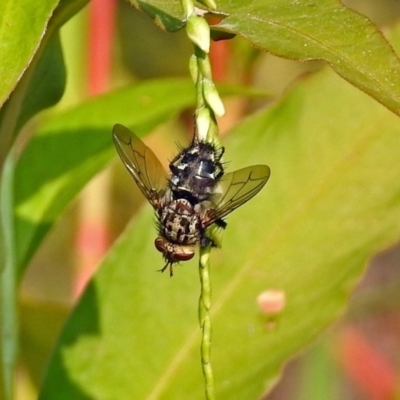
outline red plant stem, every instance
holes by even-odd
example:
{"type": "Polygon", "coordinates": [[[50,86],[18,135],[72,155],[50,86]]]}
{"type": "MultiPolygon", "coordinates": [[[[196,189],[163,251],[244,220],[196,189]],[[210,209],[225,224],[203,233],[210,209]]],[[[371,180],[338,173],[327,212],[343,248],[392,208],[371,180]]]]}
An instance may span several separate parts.
{"type": "MultiPolygon", "coordinates": [[[[103,175],[96,179],[85,191],[80,202],[79,211],[79,222],[76,245],[78,256],[78,269],[73,289],[75,298],[79,295],[94,272],[100,260],[105,253],[109,245],[108,216],[108,206],[109,188],[107,175],[103,175]]],[[[88,74],[88,94],[93,96],[108,90],[110,83],[115,10],[116,6],[115,0],[92,0],[90,4],[89,17],[89,45],[88,74]]]]}
{"type": "Polygon", "coordinates": [[[92,0],[90,4],[90,20],[89,43],[89,75],[88,90],[90,95],[94,95],[106,91],[109,85],[111,67],[113,35],[114,29],[114,23],[116,4],[115,0],[92,0]]]}
{"type": "Polygon", "coordinates": [[[210,61],[212,69],[213,79],[216,82],[221,82],[227,79],[229,58],[230,53],[229,44],[227,40],[222,40],[217,42],[211,42],[211,46],[209,55],[210,57],[210,61]]]}

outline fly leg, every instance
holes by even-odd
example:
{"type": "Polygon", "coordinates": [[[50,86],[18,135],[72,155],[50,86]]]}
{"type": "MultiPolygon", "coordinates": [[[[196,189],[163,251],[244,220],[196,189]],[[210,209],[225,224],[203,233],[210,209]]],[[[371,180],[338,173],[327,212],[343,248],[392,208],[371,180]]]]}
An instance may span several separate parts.
{"type": "Polygon", "coordinates": [[[169,274],[171,278],[173,275],[173,263],[169,262],[167,262],[165,266],[162,268],[156,271],[158,271],[162,273],[169,267],[169,274]]]}
{"type": "Polygon", "coordinates": [[[221,242],[222,236],[220,230],[220,229],[224,229],[227,227],[227,223],[222,219],[217,219],[215,222],[216,228],[212,228],[207,230],[202,230],[200,234],[200,247],[204,248],[205,247],[209,246],[214,247],[221,247],[221,242]]]}

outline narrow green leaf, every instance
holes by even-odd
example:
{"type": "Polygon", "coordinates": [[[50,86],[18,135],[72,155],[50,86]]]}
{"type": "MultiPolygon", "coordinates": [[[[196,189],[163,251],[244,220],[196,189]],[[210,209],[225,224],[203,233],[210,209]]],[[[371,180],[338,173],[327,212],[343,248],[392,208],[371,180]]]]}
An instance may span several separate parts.
{"type": "MultiPolygon", "coordinates": [[[[400,234],[400,165],[398,158],[400,123],[395,115],[329,71],[305,79],[275,108],[252,117],[237,127],[225,145],[230,170],[258,163],[269,164],[272,172],[270,181],[260,194],[229,216],[222,249],[211,254],[213,347],[211,356],[215,375],[216,399],[258,399],[276,381],[283,363],[312,341],[343,312],[350,292],[362,274],[367,260],[375,253],[396,241],[400,234]],[[273,317],[261,314],[256,301],[258,294],[269,289],[280,289],[286,294],[286,305],[280,315],[273,317]]],[[[200,331],[197,322],[198,282],[196,260],[177,266],[173,279],[156,272],[163,264],[160,254],[153,248],[154,232],[151,206],[147,205],[142,215],[134,221],[109,254],[67,324],[50,364],[41,395],[40,400],[60,399],[204,399],[199,352],[200,331]]]]}
{"type": "Polygon", "coordinates": [[[400,62],[393,50],[374,25],[365,17],[345,7],[336,0],[297,0],[258,1],[236,0],[218,0],[218,9],[229,15],[215,27],[221,30],[241,35],[257,47],[282,57],[301,60],[321,59],[329,63],[336,72],[351,83],[367,93],[394,112],[400,115],[400,62]]]}

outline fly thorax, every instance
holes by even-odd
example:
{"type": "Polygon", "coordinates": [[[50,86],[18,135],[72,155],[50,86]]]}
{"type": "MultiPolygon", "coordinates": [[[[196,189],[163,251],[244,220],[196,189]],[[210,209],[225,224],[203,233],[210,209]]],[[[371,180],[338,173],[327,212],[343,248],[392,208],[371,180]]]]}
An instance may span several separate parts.
{"type": "Polygon", "coordinates": [[[193,203],[209,199],[216,185],[224,172],[221,160],[224,149],[216,147],[213,143],[195,141],[187,148],[183,149],[170,163],[171,177],[169,182],[169,186],[176,199],[183,198],[190,200],[193,203]]]}

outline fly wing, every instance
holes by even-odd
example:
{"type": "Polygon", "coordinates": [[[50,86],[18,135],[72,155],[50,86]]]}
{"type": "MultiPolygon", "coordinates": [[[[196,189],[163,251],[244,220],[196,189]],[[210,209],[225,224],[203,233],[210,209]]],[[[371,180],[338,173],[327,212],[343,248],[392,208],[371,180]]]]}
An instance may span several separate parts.
{"type": "Polygon", "coordinates": [[[166,172],[162,165],[151,149],[144,144],[136,135],[127,128],[120,124],[116,124],[113,129],[113,138],[115,146],[120,157],[129,172],[132,176],[142,192],[154,208],[158,207],[160,199],[163,195],[168,180],[166,172]]]}
{"type": "Polygon", "coordinates": [[[225,217],[234,210],[242,205],[256,195],[261,190],[268,180],[270,175],[270,168],[265,165],[253,165],[224,175],[219,183],[219,187],[214,195],[213,201],[214,205],[206,214],[206,226],[209,226],[217,220],[225,217]]]}

